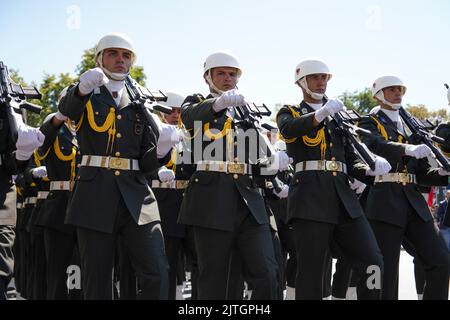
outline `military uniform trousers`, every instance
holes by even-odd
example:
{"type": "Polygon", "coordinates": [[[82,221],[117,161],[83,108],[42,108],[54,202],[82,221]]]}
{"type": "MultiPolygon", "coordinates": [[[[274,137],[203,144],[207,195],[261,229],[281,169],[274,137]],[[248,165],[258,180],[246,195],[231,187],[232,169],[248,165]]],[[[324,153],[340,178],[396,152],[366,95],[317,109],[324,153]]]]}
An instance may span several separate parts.
{"type": "Polygon", "coordinates": [[[197,284],[198,271],[192,227],[177,223],[178,214],[180,209],[183,198],[183,190],[155,188],[153,190],[158,203],[161,220],[161,224],[164,237],[166,255],[169,265],[169,300],[175,300],[177,284],[183,281],[179,275],[180,266],[185,266],[182,260],[186,256],[187,260],[191,262],[191,278],[192,292],[191,299],[194,300],[197,298],[197,284]]]}
{"type": "Polygon", "coordinates": [[[273,197],[269,197],[268,200],[271,209],[272,209],[278,231],[277,233],[279,238],[283,260],[283,270],[284,268],[283,277],[284,277],[282,289],[284,290],[286,285],[292,288],[295,288],[295,281],[297,269],[296,254],[295,249],[294,232],[292,227],[286,223],[287,199],[276,199],[273,197]]]}
{"type": "Polygon", "coordinates": [[[422,218],[418,216],[411,206],[407,215],[407,222],[403,228],[399,226],[376,220],[369,220],[384,258],[385,271],[382,290],[382,299],[393,300],[398,299],[398,285],[397,287],[400,249],[401,244],[405,238],[414,249],[415,255],[424,265],[426,282],[422,298],[435,300],[440,299],[448,300],[450,259],[448,252],[434,225],[433,221],[424,222],[422,218]]]}
{"type": "Polygon", "coordinates": [[[193,227],[199,270],[198,283],[198,296],[199,300],[212,299],[226,300],[227,292],[229,269],[232,254],[236,249],[243,262],[245,278],[253,290],[252,299],[276,299],[278,294],[278,285],[277,276],[278,268],[274,253],[272,236],[269,224],[258,224],[241,198],[236,214],[237,219],[235,223],[236,227],[233,232],[195,226],[193,227]]]}
{"type": "MultiPolygon", "coordinates": [[[[334,224],[301,219],[293,219],[292,223],[294,228],[298,266],[296,282],[296,299],[313,299],[320,300],[331,292],[324,292],[324,278],[328,271],[331,256],[342,257],[346,259],[357,268],[366,272],[368,266],[378,266],[381,278],[383,271],[383,258],[367,219],[363,216],[353,219],[347,215],[345,210],[342,206],[335,209],[340,211],[338,224],[334,224]]],[[[380,295],[378,290],[369,289],[362,280],[358,286],[358,296],[362,299],[379,299],[380,295]]]]}
{"type": "Polygon", "coordinates": [[[7,287],[12,277],[14,265],[14,258],[12,249],[15,237],[15,232],[13,226],[7,226],[1,225],[0,228],[0,300],[7,300],[7,287]]]}
{"type": "Polygon", "coordinates": [[[121,197],[117,209],[114,228],[112,233],[101,232],[77,226],[77,235],[80,253],[82,278],[82,288],[85,299],[113,299],[113,272],[117,242],[117,236],[121,236],[124,242],[124,248],[130,256],[131,263],[138,279],[140,290],[138,298],[143,299],[167,299],[168,291],[168,266],[164,250],[164,241],[159,221],[143,225],[137,225],[128,210],[121,197]]]}
{"type": "Polygon", "coordinates": [[[46,295],[48,300],[65,300],[69,299],[69,290],[67,286],[68,268],[72,263],[79,265],[79,261],[74,261],[74,251],[78,250],[75,232],[71,233],[63,232],[54,228],[46,227],[44,230],[44,241],[46,257],[47,290],[46,295]]]}
{"type": "Polygon", "coordinates": [[[47,294],[46,261],[46,256],[44,240],[44,228],[36,224],[36,221],[39,216],[43,214],[44,207],[44,200],[38,200],[32,214],[29,224],[31,248],[31,260],[32,258],[31,267],[31,295],[30,299],[38,300],[42,300],[46,299],[47,294]]]}

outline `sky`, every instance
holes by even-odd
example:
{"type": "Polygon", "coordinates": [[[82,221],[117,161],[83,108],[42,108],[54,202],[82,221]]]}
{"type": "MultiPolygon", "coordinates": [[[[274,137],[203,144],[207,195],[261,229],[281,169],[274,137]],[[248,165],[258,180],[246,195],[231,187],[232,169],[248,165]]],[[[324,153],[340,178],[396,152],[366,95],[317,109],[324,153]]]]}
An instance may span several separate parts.
{"type": "Polygon", "coordinates": [[[294,72],[297,64],[304,59],[314,57],[324,59],[334,76],[328,85],[327,96],[335,97],[346,91],[359,91],[371,86],[376,78],[386,73],[397,74],[409,88],[403,100],[405,104],[424,104],[431,110],[449,108],[444,83],[450,82],[450,0],[370,0],[348,1],[229,0],[225,1],[205,0],[120,1],[112,0],[84,1],[16,0],[3,2],[0,14],[0,32],[2,39],[0,58],[9,68],[17,69],[25,81],[41,83],[44,73],[70,72],[73,76],[84,50],[93,47],[102,36],[111,32],[122,32],[128,34],[134,42],[137,55],[137,65],[143,66],[147,77],[147,85],[151,90],[174,91],[184,94],[207,93],[208,89],[202,77],[202,64],[209,54],[224,49],[232,51],[239,59],[243,74],[239,83],[240,92],[249,100],[272,107],[276,104],[296,104],[302,100],[301,91],[294,83],[294,72]]]}

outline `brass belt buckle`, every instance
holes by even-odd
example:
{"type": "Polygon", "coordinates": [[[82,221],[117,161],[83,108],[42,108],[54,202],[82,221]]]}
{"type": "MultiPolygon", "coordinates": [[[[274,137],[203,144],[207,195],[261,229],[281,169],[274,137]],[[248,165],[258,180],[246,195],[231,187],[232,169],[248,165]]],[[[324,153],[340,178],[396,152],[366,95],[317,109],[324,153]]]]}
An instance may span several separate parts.
{"type": "Polygon", "coordinates": [[[245,164],[241,163],[229,163],[227,168],[229,173],[235,174],[239,174],[243,175],[245,172],[245,164]]]}
{"type": "Polygon", "coordinates": [[[399,182],[401,183],[405,186],[409,181],[409,174],[407,173],[400,173],[399,176],[399,180],[400,180],[399,182]]]}
{"type": "Polygon", "coordinates": [[[113,157],[111,157],[109,161],[109,168],[114,169],[123,170],[127,170],[128,168],[127,161],[124,159],[113,157]]]}
{"type": "Polygon", "coordinates": [[[338,162],[334,161],[327,161],[326,164],[326,170],[329,171],[338,171],[340,167],[338,162]]]}

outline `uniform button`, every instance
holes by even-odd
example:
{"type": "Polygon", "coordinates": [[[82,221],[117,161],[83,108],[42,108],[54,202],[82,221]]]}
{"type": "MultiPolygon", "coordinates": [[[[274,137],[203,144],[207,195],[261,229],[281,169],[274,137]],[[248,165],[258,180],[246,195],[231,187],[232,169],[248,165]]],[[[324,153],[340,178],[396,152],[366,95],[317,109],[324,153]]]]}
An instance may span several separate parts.
{"type": "Polygon", "coordinates": [[[333,176],[337,177],[335,176],[337,176],[337,172],[333,172],[333,176]]]}
{"type": "Polygon", "coordinates": [[[121,133],[117,133],[116,136],[117,138],[121,138],[122,137],[121,133]]]}
{"type": "Polygon", "coordinates": [[[81,164],[77,164],[77,167],[80,168],[81,166],[81,164]]]}
{"type": "Polygon", "coordinates": [[[115,171],[114,175],[115,173],[115,176],[119,176],[120,175],[120,171],[116,170],[118,171],[115,171]]]}
{"type": "Polygon", "coordinates": [[[81,155],[81,152],[79,151],[76,153],[79,155],[81,155]]]}
{"type": "Polygon", "coordinates": [[[299,183],[299,179],[296,179],[296,183],[299,183]]]}
{"type": "Polygon", "coordinates": [[[238,162],[239,160],[238,156],[237,158],[236,156],[234,159],[235,162],[238,162]]]}
{"type": "Polygon", "coordinates": [[[215,122],[213,123],[217,123],[218,120],[216,119],[212,120],[215,122]]]}
{"type": "Polygon", "coordinates": [[[116,152],[115,155],[116,157],[120,157],[121,153],[120,152],[116,152]]]}
{"type": "Polygon", "coordinates": [[[332,161],[336,161],[336,158],[334,157],[331,158],[332,161]]]}
{"type": "Polygon", "coordinates": [[[234,174],[233,177],[236,181],[239,177],[239,175],[238,174],[234,174]]]}
{"type": "Polygon", "coordinates": [[[194,181],[197,182],[200,180],[197,178],[195,178],[194,181]]]}
{"type": "Polygon", "coordinates": [[[238,144],[238,142],[234,142],[234,146],[237,146],[238,144]]]}
{"type": "Polygon", "coordinates": [[[389,139],[392,139],[391,135],[390,137],[389,135],[389,139]]]}
{"type": "Polygon", "coordinates": [[[78,176],[77,179],[80,180],[80,178],[82,177],[78,176]]]}
{"type": "Polygon", "coordinates": [[[117,115],[117,119],[120,120],[122,119],[122,116],[121,115],[117,115]]]}
{"type": "Polygon", "coordinates": [[[99,115],[99,112],[95,112],[95,115],[99,115]]]}
{"type": "Polygon", "coordinates": [[[333,147],[333,143],[330,143],[330,147],[332,148],[333,147]]]}

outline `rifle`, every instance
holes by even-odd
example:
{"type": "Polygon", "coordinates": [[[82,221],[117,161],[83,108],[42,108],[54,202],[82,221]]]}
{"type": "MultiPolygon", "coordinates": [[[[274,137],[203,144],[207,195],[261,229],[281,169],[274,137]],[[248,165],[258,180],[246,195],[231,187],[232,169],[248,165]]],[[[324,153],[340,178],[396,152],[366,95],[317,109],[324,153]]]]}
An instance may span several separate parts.
{"type": "Polygon", "coordinates": [[[132,102],[136,104],[141,106],[148,111],[143,113],[151,112],[154,113],[157,111],[165,113],[170,114],[173,108],[157,104],[159,102],[167,102],[167,96],[160,91],[156,92],[152,92],[146,88],[139,85],[135,80],[128,76],[125,80],[125,86],[130,95],[132,102]]]}
{"type": "Polygon", "coordinates": [[[158,126],[150,113],[155,113],[158,111],[168,114],[170,114],[173,108],[168,107],[158,104],[158,102],[163,102],[167,101],[167,96],[163,93],[161,91],[157,92],[151,92],[146,88],[139,85],[135,80],[128,76],[125,80],[125,86],[130,96],[133,105],[134,105],[141,110],[143,114],[148,125],[151,127],[157,138],[159,137],[158,126]]]}
{"type": "Polygon", "coordinates": [[[419,141],[427,146],[431,149],[434,156],[432,160],[436,161],[438,166],[446,170],[446,171],[450,171],[450,162],[448,158],[443,154],[439,148],[435,146],[433,142],[443,145],[445,144],[445,139],[432,134],[428,130],[428,129],[424,124],[414,117],[402,107],[400,107],[399,112],[400,116],[414,136],[418,137],[419,141]]]}
{"type": "Polygon", "coordinates": [[[25,109],[35,113],[39,114],[42,108],[39,106],[26,101],[26,99],[41,99],[42,96],[36,87],[23,87],[13,82],[10,77],[7,66],[0,60],[0,106],[6,108],[6,112],[9,125],[9,141],[13,149],[15,148],[15,144],[17,140],[18,134],[17,124],[13,112],[21,114],[21,109],[25,109]]]}
{"type": "MultiPolygon", "coordinates": [[[[347,138],[354,147],[362,160],[369,166],[372,171],[375,170],[375,158],[366,145],[358,140],[358,135],[368,136],[372,136],[372,133],[353,124],[357,122],[362,118],[356,111],[352,110],[348,110],[346,111],[341,111],[331,116],[333,120],[337,125],[337,131],[347,138]]],[[[324,99],[327,101],[328,99],[325,95],[324,99]]]]}
{"type": "Polygon", "coordinates": [[[271,157],[275,152],[269,140],[265,135],[261,134],[259,126],[259,121],[265,116],[270,116],[271,112],[265,104],[259,106],[253,103],[249,103],[241,106],[235,106],[234,108],[236,112],[239,116],[239,118],[234,120],[236,126],[245,130],[250,129],[255,129],[259,137],[258,142],[261,138],[266,144],[268,149],[266,153],[267,157],[271,157]]]}

